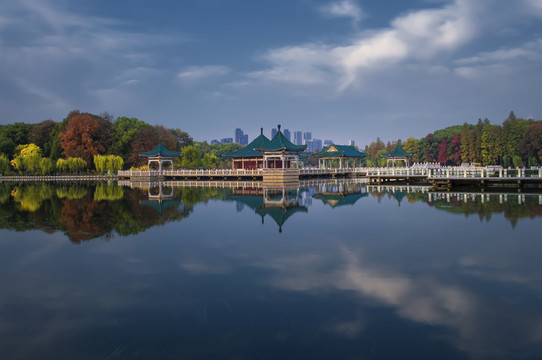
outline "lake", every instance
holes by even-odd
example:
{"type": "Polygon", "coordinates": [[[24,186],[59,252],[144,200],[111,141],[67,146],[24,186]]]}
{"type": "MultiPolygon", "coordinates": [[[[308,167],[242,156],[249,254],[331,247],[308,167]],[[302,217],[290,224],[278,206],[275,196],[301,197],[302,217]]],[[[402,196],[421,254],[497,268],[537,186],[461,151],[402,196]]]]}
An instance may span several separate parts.
{"type": "Polygon", "coordinates": [[[542,359],[542,195],[517,193],[515,189],[501,193],[433,193],[422,187],[379,187],[348,180],[304,183],[284,188],[263,187],[257,183],[231,183],[231,187],[119,186],[115,183],[82,184],[0,183],[0,353],[3,359],[495,359],[542,359]]]}

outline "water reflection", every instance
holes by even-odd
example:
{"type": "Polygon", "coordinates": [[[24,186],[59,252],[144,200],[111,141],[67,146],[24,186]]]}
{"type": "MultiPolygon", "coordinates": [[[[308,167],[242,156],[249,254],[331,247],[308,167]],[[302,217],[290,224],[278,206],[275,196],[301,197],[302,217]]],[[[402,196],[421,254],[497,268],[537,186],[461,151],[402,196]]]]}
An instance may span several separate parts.
{"type": "Polygon", "coordinates": [[[318,186],[318,192],[311,197],[321,200],[325,204],[333,208],[346,205],[353,205],[360,199],[369,195],[369,194],[366,190],[365,186],[358,182],[328,181],[330,182],[325,182],[318,186]]]}
{"type": "Polygon", "coordinates": [[[238,212],[248,205],[263,221],[268,216],[277,224],[279,233],[283,231],[284,224],[296,213],[308,213],[314,199],[333,209],[347,205],[353,206],[368,197],[375,198],[380,202],[384,199],[395,201],[399,207],[405,200],[411,203],[421,202],[437,210],[466,216],[477,215],[481,221],[490,221],[493,216],[502,214],[514,228],[521,218],[534,218],[542,216],[542,195],[512,192],[490,193],[463,192],[459,193],[452,192],[442,193],[430,192],[428,187],[404,186],[373,186],[350,180],[330,180],[326,181],[308,181],[292,187],[265,187],[259,182],[216,183],[202,182],[188,182],[191,187],[179,187],[185,182],[131,183],[119,187],[116,183],[74,184],[26,183],[18,184],[0,183],[1,220],[0,227],[19,231],[38,229],[48,232],[62,231],[75,243],[96,238],[109,239],[115,235],[126,236],[139,233],[151,227],[181,220],[188,217],[194,210],[195,205],[213,200],[235,201],[238,212]]]}
{"type": "Polygon", "coordinates": [[[0,184],[0,221],[5,230],[39,230],[43,232],[16,232],[2,230],[0,253],[2,291],[0,295],[0,352],[7,358],[239,358],[284,359],[302,358],[389,359],[404,358],[475,359],[540,358],[542,354],[542,279],[540,230],[541,196],[532,194],[432,193],[427,188],[368,186],[359,182],[338,180],[323,182],[307,182],[291,188],[263,187],[260,183],[209,184],[150,183],[119,187],[114,184],[0,184]],[[130,241],[93,241],[75,247],[53,232],[62,232],[77,244],[93,238],[109,239],[113,236],[129,236],[130,241]]]}
{"type": "MultiPolygon", "coordinates": [[[[300,190],[299,186],[285,186],[281,187],[272,187],[250,188],[248,192],[246,188],[233,188],[233,194],[227,199],[236,201],[238,205],[248,206],[250,208],[261,217],[262,225],[267,215],[273,219],[279,228],[279,232],[282,232],[282,227],[289,218],[296,213],[301,212],[308,213],[308,208],[301,204],[300,190]]],[[[238,210],[243,208],[238,206],[238,210]]]]}
{"type": "Polygon", "coordinates": [[[490,193],[482,192],[430,192],[429,187],[411,186],[376,186],[368,185],[367,190],[371,195],[381,199],[385,197],[397,201],[398,207],[405,197],[409,203],[422,202],[435,209],[457,214],[462,214],[467,217],[471,215],[478,215],[480,221],[490,221],[492,216],[502,213],[514,228],[518,221],[523,218],[534,218],[542,216],[542,195],[535,193],[501,192],[494,192],[490,193]]]}

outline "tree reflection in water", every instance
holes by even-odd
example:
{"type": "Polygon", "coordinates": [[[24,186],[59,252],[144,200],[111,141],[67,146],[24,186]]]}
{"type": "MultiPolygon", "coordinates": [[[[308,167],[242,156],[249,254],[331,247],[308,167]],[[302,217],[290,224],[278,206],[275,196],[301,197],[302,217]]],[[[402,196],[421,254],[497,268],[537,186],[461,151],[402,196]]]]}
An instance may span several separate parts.
{"type": "Polygon", "coordinates": [[[115,235],[126,236],[139,233],[149,228],[184,219],[192,213],[196,204],[205,203],[212,199],[237,202],[241,206],[249,206],[263,220],[267,214],[277,223],[280,233],[288,219],[297,212],[307,212],[313,198],[334,209],[346,205],[353,206],[367,196],[374,197],[380,202],[385,199],[396,202],[400,206],[402,201],[425,203],[435,209],[466,216],[477,215],[481,221],[489,221],[494,214],[503,214],[513,227],[523,218],[533,218],[542,216],[542,196],[537,194],[432,193],[426,188],[398,186],[367,186],[358,182],[332,180],[324,182],[285,188],[243,187],[220,188],[200,187],[175,187],[165,183],[132,188],[119,186],[115,182],[90,184],[72,183],[67,184],[35,183],[0,183],[0,228],[22,231],[37,229],[50,233],[61,231],[74,243],[100,238],[107,240],[115,235]]]}

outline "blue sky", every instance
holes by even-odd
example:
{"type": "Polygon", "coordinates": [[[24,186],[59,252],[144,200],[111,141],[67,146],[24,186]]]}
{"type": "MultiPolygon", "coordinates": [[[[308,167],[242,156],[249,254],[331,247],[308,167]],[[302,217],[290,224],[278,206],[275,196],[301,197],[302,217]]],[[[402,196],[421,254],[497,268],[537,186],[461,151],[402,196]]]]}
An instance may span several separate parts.
{"type": "Polygon", "coordinates": [[[73,109],[94,113],[109,112],[116,116],[136,117],[146,122],[184,129],[198,141],[232,136],[236,127],[242,128],[252,140],[263,126],[267,134],[278,124],[291,130],[311,130],[314,137],[345,143],[353,138],[359,146],[367,144],[378,136],[385,140],[423,136],[435,130],[464,122],[475,123],[480,116],[500,125],[511,109],[520,117],[542,119],[542,0],[338,0],[184,0],[172,1],[114,0],[9,0],[0,2],[0,123],[26,122],[36,123],[46,119],[61,120],[73,109]]]}

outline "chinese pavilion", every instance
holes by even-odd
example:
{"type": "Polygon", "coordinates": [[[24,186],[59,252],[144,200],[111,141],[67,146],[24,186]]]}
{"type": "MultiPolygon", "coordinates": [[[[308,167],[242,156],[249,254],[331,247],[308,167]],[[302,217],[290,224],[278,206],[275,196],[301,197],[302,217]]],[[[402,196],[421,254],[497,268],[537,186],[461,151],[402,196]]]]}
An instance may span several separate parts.
{"type": "Polygon", "coordinates": [[[387,165],[388,167],[391,161],[394,168],[395,166],[396,161],[404,161],[406,167],[410,166],[409,165],[409,158],[410,158],[415,154],[411,153],[407,153],[400,144],[397,144],[395,148],[389,153],[382,154],[381,156],[387,158],[387,165]]]}
{"type": "Polygon", "coordinates": [[[299,160],[299,153],[304,151],[306,149],[306,145],[295,145],[288,140],[282,133],[280,129],[280,125],[279,124],[277,133],[270,142],[262,146],[256,147],[255,150],[260,151],[263,155],[263,169],[285,169],[290,168],[293,160],[297,164],[299,160]]]}
{"type": "Polygon", "coordinates": [[[162,145],[162,141],[161,138],[159,144],[153,150],[146,152],[140,152],[140,156],[148,158],[148,163],[149,171],[151,163],[156,162],[158,163],[158,172],[162,172],[163,167],[163,163],[170,163],[173,168],[173,157],[180,156],[180,152],[176,152],[168,150],[167,148],[162,145]]]}
{"type": "Polygon", "coordinates": [[[270,142],[270,141],[267,137],[263,135],[263,128],[261,128],[261,134],[250,143],[243,148],[234,153],[228,154],[228,156],[232,157],[232,169],[244,169],[248,170],[259,169],[263,168],[263,157],[262,152],[254,149],[264,146],[270,142]]]}
{"type": "Polygon", "coordinates": [[[323,150],[315,155],[319,160],[319,167],[331,167],[338,162],[339,168],[343,168],[343,164],[347,167],[361,166],[362,161],[366,156],[366,154],[357,150],[354,146],[340,145],[331,144],[329,147],[322,149],[323,150]]]}

